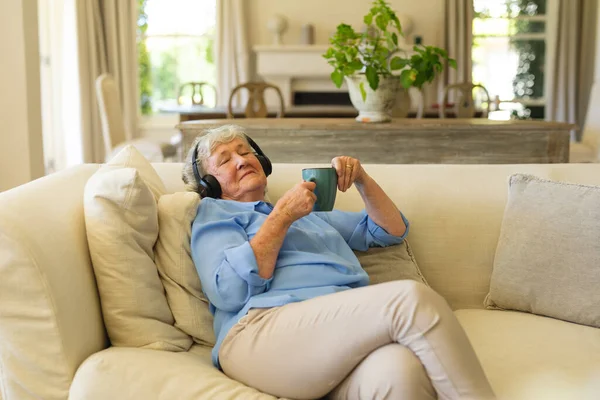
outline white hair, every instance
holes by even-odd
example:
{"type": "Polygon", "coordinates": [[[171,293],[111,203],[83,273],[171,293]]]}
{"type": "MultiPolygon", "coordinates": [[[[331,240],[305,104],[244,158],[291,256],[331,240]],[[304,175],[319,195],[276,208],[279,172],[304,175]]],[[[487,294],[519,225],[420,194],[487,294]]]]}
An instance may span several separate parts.
{"type": "Polygon", "coordinates": [[[224,125],[222,126],[206,130],[195,138],[189,151],[182,172],[182,178],[185,184],[187,190],[199,193],[199,184],[194,175],[192,162],[195,148],[198,147],[196,161],[199,175],[202,177],[206,174],[205,163],[217,146],[228,143],[236,139],[241,139],[251,148],[249,144],[244,130],[241,126],[235,125],[224,125]]]}

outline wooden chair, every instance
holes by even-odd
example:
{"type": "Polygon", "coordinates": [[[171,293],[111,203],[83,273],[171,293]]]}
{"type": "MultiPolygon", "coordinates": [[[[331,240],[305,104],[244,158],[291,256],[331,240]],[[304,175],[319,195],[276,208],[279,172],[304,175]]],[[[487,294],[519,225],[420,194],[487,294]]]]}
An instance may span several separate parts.
{"type": "Polygon", "coordinates": [[[237,86],[232,90],[228,104],[228,118],[234,118],[234,115],[232,105],[235,94],[240,90],[245,89],[249,90],[249,96],[244,113],[246,118],[264,118],[268,117],[268,112],[264,97],[264,93],[266,89],[274,89],[278,95],[280,102],[279,110],[276,117],[280,118],[284,116],[285,109],[283,96],[280,90],[277,86],[263,82],[248,82],[237,86]]]}
{"type": "Polygon", "coordinates": [[[439,118],[446,118],[446,104],[448,104],[448,95],[451,90],[456,90],[457,94],[454,103],[454,111],[457,118],[474,118],[477,111],[473,97],[473,91],[476,89],[481,91],[485,96],[485,103],[488,105],[483,110],[482,118],[487,118],[490,108],[490,104],[491,100],[488,92],[486,88],[479,84],[474,84],[470,82],[462,83],[448,85],[444,90],[443,101],[439,109],[439,118]]]}
{"type": "Polygon", "coordinates": [[[215,97],[215,104],[217,104],[217,90],[215,86],[207,82],[187,82],[180,86],[178,93],[177,100],[179,105],[183,104],[183,99],[188,96],[185,92],[187,88],[191,88],[191,97],[190,95],[192,105],[204,105],[204,96],[202,91],[203,87],[208,87],[214,91],[215,97]]]}

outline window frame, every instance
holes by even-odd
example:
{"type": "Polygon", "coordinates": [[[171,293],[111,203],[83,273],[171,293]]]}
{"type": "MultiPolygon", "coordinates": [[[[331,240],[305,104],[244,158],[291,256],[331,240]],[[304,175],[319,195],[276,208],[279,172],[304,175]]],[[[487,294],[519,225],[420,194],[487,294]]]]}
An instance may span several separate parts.
{"type": "MultiPolygon", "coordinates": [[[[544,33],[525,33],[513,35],[480,35],[472,34],[473,39],[480,37],[481,38],[489,37],[510,38],[513,40],[543,40],[545,43],[545,56],[547,61],[554,59],[555,39],[555,35],[552,34],[555,30],[558,13],[558,2],[555,0],[547,0],[547,14],[530,16],[522,15],[512,18],[507,18],[510,20],[516,20],[536,22],[545,22],[545,28],[544,33]]],[[[545,67],[544,76],[544,97],[529,99],[518,99],[506,100],[500,99],[500,103],[516,103],[524,105],[525,107],[540,106],[546,107],[548,105],[547,98],[547,94],[550,89],[550,81],[554,75],[552,62],[547,62],[545,67]]],[[[473,22],[478,18],[474,17],[473,22]]]]}

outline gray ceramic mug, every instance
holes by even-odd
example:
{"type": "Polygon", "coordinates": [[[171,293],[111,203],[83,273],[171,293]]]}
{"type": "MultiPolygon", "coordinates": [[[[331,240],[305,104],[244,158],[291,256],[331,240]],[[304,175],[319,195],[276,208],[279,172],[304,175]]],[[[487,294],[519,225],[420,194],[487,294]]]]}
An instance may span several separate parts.
{"type": "Polygon", "coordinates": [[[334,206],[337,192],[337,174],[335,168],[329,167],[324,168],[306,168],[302,170],[302,180],[307,181],[316,182],[316,187],[314,192],[317,198],[312,211],[332,211],[334,206]]]}

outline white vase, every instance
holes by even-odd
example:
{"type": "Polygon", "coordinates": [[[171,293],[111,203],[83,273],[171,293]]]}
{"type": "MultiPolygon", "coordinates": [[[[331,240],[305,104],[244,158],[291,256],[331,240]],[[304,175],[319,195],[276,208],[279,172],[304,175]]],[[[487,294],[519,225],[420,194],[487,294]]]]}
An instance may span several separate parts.
{"type": "Polygon", "coordinates": [[[351,101],[353,105],[360,113],[355,119],[360,122],[387,122],[391,120],[391,112],[395,105],[397,96],[397,92],[400,87],[400,82],[398,78],[392,77],[380,78],[379,84],[377,90],[373,91],[370,87],[364,74],[357,74],[352,76],[346,76],[345,78],[348,88],[351,101]],[[360,89],[361,82],[366,93],[366,99],[363,101],[360,89]]]}

